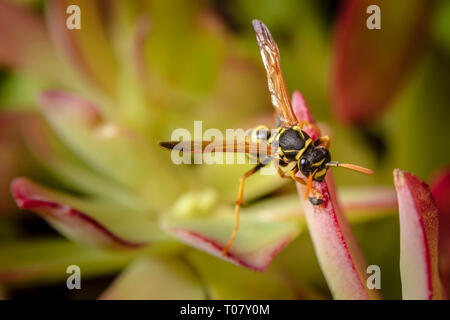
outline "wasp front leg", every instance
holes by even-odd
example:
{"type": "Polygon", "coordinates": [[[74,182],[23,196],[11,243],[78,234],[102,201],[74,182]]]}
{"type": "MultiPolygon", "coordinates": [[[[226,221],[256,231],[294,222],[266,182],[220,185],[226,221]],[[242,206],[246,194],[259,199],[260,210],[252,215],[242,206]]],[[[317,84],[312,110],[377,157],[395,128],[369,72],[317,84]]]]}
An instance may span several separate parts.
{"type": "MultiPolygon", "coordinates": [[[[314,205],[319,205],[323,203],[322,196],[319,191],[317,191],[314,187],[310,186],[312,187],[307,188],[305,195],[305,200],[307,196],[308,200],[314,205]],[[313,193],[315,197],[308,197],[309,196],[309,192],[313,193]]],[[[308,182],[306,181],[302,178],[296,176],[297,171],[298,173],[298,168],[296,167],[290,171],[290,175],[291,179],[308,187],[308,182]]]]}
{"type": "Polygon", "coordinates": [[[244,188],[245,179],[249,177],[257,172],[268,163],[271,159],[259,163],[253,168],[245,173],[241,178],[240,181],[238,194],[235,205],[235,225],[230,238],[226,246],[223,248],[222,253],[223,256],[226,256],[234,241],[239,227],[240,213],[240,206],[243,204],[244,188]]]}
{"type": "Polygon", "coordinates": [[[322,136],[321,138],[317,139],[314,143],[315,146],[320,146],[320,145],[324,147],[328,150],[329,150],[331,141],[329,136],[322,136]]]}
{"type": "MultiPolygon", "coordinates": [[[[286,178],[291,179],[306,186],[309,184],[305,181],[305,180],[301,178],[296,176],[296,173],[300,170],[296,167],[295,167],[290,171],[289,175],[286,175],[286,174],[279,166],[276,160],[273,161],[275,167],[277,170],[281,178],[286,178]]],[[[321,194],[313,187],[312,186],[310,190],[314,195],[316,197],[309,197],[309,201],[314,205],[319,205],[323,202],[321,194]]]]}

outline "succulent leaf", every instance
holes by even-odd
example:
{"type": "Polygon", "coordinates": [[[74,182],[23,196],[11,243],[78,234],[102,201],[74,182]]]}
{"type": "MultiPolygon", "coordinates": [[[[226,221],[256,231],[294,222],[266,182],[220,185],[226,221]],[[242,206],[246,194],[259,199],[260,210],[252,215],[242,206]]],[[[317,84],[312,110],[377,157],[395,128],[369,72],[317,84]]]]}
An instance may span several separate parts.
{"type": "MultiPolygon", "coordinates": [[[[303,201],[305,216],[308,227],[315,249],[318,260],[334,299],[364,299],[377,298],[378,294],[373,290],[369,290],[366,286],[366,264],[346,219],[336,197],[333,179],[329,171],[323,183],[314,182],[313,186],[320,192],[323,198],[323,204],[315,206],[308,201],[303,201]]],[[[293,109],[299,121],[305,120],[314,125],[314,121],[302,95],[297,91],[293,93],[292,101],[293,109]]],[[[313,128],[305,126],[305,130],[310,136],[314,140],[320,137],[320,132],[313,128]]],[[[306,188],[303,184],[297,183],[297,188],[301,199],[303,199],[306,188]]]]}
{"type": "Polygon", "coordinates": [[[438,257],[438,211],[431,193],[427,185],[414,175],[395,168],[394,173],[394,181],[397,192],[399,207],[400,229],[400,268],[402,283],[402,294],[404,299],[420,300],[443,299],[439,274],[438,257]]]}

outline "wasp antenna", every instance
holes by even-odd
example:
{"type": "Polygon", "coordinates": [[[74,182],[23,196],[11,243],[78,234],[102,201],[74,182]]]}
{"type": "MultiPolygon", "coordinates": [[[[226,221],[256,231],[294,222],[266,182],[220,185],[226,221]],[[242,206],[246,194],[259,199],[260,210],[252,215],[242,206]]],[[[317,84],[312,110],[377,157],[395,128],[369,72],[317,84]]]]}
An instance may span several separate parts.
{"type": "Polygon", "coordinates": [[[375,173],[371,170],[367,168],[362,167],[357,165],[344,163],[340,163],[336,161],[331,161],[327,163],[326,166],[331,167],[342,167],[351,170],[359,172],[364,174],[371,175],[375,173]]]}
{"type": "Polygon", "coordinates": [[[176,145],[176,144],[180,142],[166,141],[159,141],[158,144],[163,147],[167,149],[173,149],[176,145]]]}

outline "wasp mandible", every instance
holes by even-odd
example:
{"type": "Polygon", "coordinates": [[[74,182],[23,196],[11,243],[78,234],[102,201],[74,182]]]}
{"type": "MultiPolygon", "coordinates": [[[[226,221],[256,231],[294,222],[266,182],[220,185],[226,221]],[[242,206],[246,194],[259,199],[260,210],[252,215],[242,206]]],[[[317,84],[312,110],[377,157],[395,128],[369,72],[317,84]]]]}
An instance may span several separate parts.
{"type": "Polygon", "coordinates": [[[267,74],[268,86],[272,103],[277,115],[277,124],[275,130],[271,130],[267,127],[260,126],[247,131],[245,141],[175,141],[159,142],[162,147],[191,153],[222,152],[244,153],[258,160],[255,167],[243,174],[240,180],[239,188],[235,206],[235,225],[228,243],[222,250],[222,255],[226,256],[235,239],[239,226],[239,219],[240,207],[243,202],[245,179],[256,173],[263,167],[272,162],[278,173],[283,178],[288,178],[307,186],[305,196],[314,205],[321,205],[323,201],[321,195],[312,185],[313,181],[322,182],[326,176],[327,170],[331,167],[341,167],[367,174],[374,174],[370,169],[351,164],[347,164],[331,161],[331,156],[329,150],[331,139],[327,136],[323,136],[314,141],[301,129],[305,126],[317,127],[306,121],[298,121],[293,111],[280,63],[279,49],[267,27],[260,20],[253,20],[253,26],[263,62],[267,74]],[[296,176],[299,171],[308,179],[296,176]],[[280,168],[289,168],[284,170],[280,168]]]}

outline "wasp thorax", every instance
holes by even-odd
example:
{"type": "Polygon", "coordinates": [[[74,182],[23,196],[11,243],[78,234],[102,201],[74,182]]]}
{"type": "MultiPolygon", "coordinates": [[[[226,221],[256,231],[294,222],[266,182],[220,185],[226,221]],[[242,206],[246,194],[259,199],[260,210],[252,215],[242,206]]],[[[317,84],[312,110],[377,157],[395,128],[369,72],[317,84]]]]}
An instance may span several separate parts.
{"type": "Polygon", "coordinates": [[[279,146],[281,147],[283,151],[298,150],[300,150],[304,148],[305,144],[305,138],[301,136],[301,133],[296,130],[289,128],[280,133],[280,134],[278,141],[279,146]]]}

